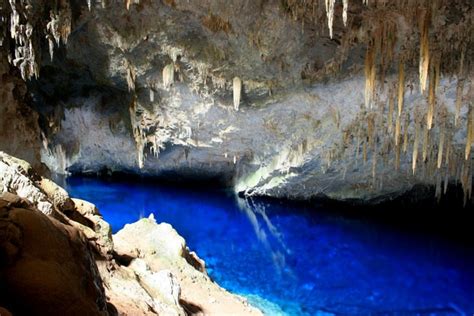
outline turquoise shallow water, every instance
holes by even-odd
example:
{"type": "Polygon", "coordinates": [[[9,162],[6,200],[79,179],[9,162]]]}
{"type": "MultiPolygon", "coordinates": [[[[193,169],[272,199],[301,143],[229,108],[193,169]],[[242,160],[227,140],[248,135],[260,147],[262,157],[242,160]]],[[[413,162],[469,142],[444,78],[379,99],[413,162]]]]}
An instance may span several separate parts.
{"type": "Polygon", "coordinates": [[[418,234],[412,234],[363,220],[349,219],[310,207],[285,202],[245,200],[223,191],[202,188],[180,188],[133,180],[112,182],[98,179],[73,177],[68,179],[67,186],[71,196],[88,200],[96,204],[115,232],[125,225],[153,213],[158,221],[169,222],[185,238],[190,248],[198,253],[206,262],[209,273],[219,284],[233,292],[242,294],[269,314],[310,315],[329,313],[344,315],[471,315],[474,311],[474,255],[465,249],[441,240],[418,234]]]}

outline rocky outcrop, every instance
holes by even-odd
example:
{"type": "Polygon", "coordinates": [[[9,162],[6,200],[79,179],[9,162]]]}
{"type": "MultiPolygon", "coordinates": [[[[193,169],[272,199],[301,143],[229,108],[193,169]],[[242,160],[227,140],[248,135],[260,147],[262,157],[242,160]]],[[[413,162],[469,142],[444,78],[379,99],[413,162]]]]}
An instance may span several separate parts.
{"type": "Polygon", "coordinates": [[[106,297],[100,276],[91,250],[87,240],[82,233],[73,227],[62,223],[38,211],[30,202],[10,193],[3,193],[0,198],[0,305],[5,306],[15,314],[22,315],[34,314],[41,315],[107,315],[106,297]]]}
{"type": "Polygon", "coordinates": [[[41,176],[26,162],[0,152],[0,278],[0,312],[3,316],[2,306],[16,314],[24,314],[99,315],[192,315],[196,314],[213,315],[231,314],[238,315],[260,315],[260,311],[250,306],[245,300],[226,291],[210,280],[206,273],[205,264],[196,254],[188,249],[183,238],[168,224],[157,224],[153,218],[145,219],[126,227],[112,238],[110,226],[102,217],[94,205],[86,201],[70,198],[66,191],[50,180],[41,176]]]}
{"type": "MultiPolygon", "coordinates": [[[[233,295],[223,289],[211,280],[204,271],[203,261],[195,255],[191,255],[183,238],[168,224],[157,224],[152,215],[151,217],[126,226],[113,237],[116,253],[132,260],[129,266],[140,278],[144,278],[145,285],[152,288],[159,293],[168,293],[170,292],[156,287],[160,278],[167,278],[173,276],[168,282],[167,288],[172,288],[174,284],[179,284],[181,288],[180,295],[167,295],[167,301],[179,301],[186,313],[210,315],[261,315],[260,311],[250,306],[243,298],[233,295]],[[160,271],[161,276],[150,271],[160,271]]],[[[180,291],[173,291],[174,294],[180,291]]]]}

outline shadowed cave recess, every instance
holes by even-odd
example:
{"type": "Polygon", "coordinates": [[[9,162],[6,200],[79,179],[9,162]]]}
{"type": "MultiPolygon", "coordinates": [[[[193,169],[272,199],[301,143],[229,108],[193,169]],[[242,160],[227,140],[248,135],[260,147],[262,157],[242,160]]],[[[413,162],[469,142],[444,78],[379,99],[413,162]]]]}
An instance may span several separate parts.
{"type": "Polygon", "coordinates": [[[474,71],[474,13],[472,0],[235,0],[0,0],[0,225],[0,315],[22,315],[38,309],[39,314],[203,315],[471,315],[474,311],[474,244],[470,241],[473,221],[474,71]],[[40,254],[48,239],[54,240],[51,251],[40,254]],[[47,236],[43,241],[30,237],[41,232],[47,236]],[[47,288],[55,295],[36,295],[47,288]],[[76,254],[84,260],[71,263],[76,254]],[[58,251],[69,242],[68,252],[58,251]],[[33,278],[39,272],[44,279],[33,278]]]}

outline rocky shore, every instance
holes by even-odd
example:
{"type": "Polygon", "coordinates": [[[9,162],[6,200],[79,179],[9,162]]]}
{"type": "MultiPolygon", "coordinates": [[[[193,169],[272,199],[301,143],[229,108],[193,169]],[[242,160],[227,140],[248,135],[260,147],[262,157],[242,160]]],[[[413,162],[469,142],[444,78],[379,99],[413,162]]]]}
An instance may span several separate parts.
{"type": "Polygon", "coordinates": [[[260,315],[261,311],[249,305],[245,299],[230,293],[211,280],[207,274],[204,261],[188,248],[185,241],[169,224],[156,222],[152,216],[126,226],[113,236],[109,224],[104,220],[95,206],[87,201],[70,198],[67,192],[52,181],[40,175],[26,162],[0,152],[0,315],[34,314],[39,315],[242,315],[260,315]]]}

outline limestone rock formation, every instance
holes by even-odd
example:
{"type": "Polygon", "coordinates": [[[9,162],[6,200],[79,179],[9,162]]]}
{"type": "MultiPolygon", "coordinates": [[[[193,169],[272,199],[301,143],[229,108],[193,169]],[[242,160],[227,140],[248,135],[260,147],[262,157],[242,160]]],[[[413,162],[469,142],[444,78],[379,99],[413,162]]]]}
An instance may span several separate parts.
{"type": "Polygon", "coordinates": [[[4,55],[10,55],[9,79],[29,78],[27,90],[33,96],[28,104],[38,112],[42,136],[30,137],[31,141],[41,139],[41,159],[52,170],[60,173],[118,171],[154,176],[217,179],[242,194],[306,199],[320,196],[367,201],[398,195],[418,184],[435,187],[438,198],[450,184],[461,183],[467,201],[472,191],[473,99],[474,13],[471,0],[347,1],[296,0],[274,1],[186,1],[92,1],[72,5],[66,0],[53,7],[45,0],[30,8],[22,0],[4,10],[4,24],[13,21],[13,29],[4,28],[4,55]],[[30,17],[40,13],[51,16],[46,24],[30,17]],[[54,55],[41,58],[41,51],[50,50],[52,42],[54,55]]]}
{"type": "MultiPolygon", "coordinates": [[[[126,256],[131,259],[130,268],[138,274],[140,278],[144,277],[146,283],[153,288],[153,284],[158,284],[154,279],[159,279],[158,275],[154,274],[149,271],[160,271],[162,279],[173,275],[169,280],[170,285],[163,285],[169,288],[176,282],[181,286],[180,295],[168,295],[167,301],[174,301],[178,299],[186,312],[191,314],[200,313],[206,315],[261,315],[260,311],[252,307],[242,298],[230,294],[215,283],[202,271],[204,267],[196,267],[196,263],[188,262],[189,251],[183,238],[168,224],[163,223],[157,224],[152,215],[150,218],[143,219],[133,224],[128,224],[113,237],[115,249],[119,255],[126,256]]],[[[158,288],[159,293],[168,292],[158,288]]]]}

